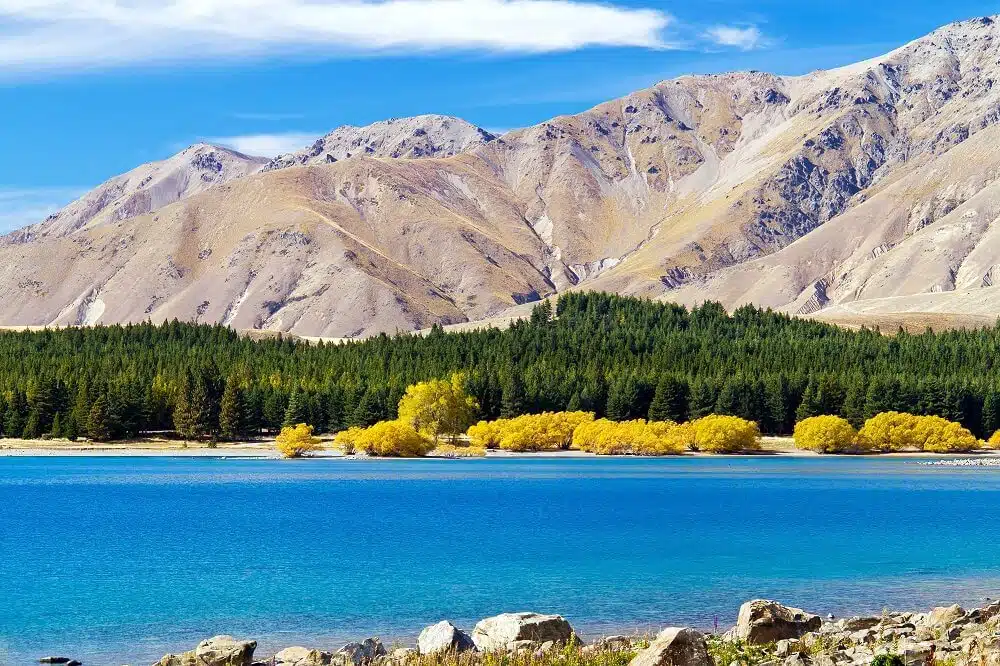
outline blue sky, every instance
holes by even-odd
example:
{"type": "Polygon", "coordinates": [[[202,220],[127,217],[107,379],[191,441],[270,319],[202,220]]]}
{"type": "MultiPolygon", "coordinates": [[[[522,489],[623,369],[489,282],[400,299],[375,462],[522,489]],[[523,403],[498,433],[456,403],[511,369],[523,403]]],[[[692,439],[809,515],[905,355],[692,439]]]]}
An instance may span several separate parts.
{"type": "Polygon", "coordinates": [[[227,0],[0,0],[0,187],[0,231],[36,221],[89,188],[142,162],[161,159],[199,140],[222,142],[256,153],[275,153],[306,144],[340,124],[365,124],[389,117],[428,113],[453,114],[495,131],[533,124],[559,114],[578,112],[595,104],[681,74],[756,69],[791,75],[831,67],[878,55],[951,21],[1000,12],[1000,2],[917,0],[836,1],[644,0],[227,0]]]}

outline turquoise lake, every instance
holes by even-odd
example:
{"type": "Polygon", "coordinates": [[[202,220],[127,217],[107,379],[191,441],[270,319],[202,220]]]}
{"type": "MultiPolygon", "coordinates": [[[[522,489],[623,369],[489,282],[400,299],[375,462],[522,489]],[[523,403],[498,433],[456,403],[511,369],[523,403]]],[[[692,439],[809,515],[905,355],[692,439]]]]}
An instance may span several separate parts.
{"type": "Polygon", "coordinates": [[[515,609],[563,613],[585,636],[674,625],[729,626],[743,600],[766,596],[816,612],[840,615],[952,603],[975,605],[1000,596],[1000,468],[921,467],[912,459],[746,457],[661,459],[525,459],[377,461],[349,460],[282,461],[175,458],[5,458],[0,458],[0,664],[28,664],[47,654],[67,654],[90,664],[150,664],[166,652],[190,649],[199,639],[224,632],[260,640],[259,656],[294,643],[335,649],[339,642],[374,635],[409,642],[423,626],[446,617],[467,628],[481,617],[515,609]]]}

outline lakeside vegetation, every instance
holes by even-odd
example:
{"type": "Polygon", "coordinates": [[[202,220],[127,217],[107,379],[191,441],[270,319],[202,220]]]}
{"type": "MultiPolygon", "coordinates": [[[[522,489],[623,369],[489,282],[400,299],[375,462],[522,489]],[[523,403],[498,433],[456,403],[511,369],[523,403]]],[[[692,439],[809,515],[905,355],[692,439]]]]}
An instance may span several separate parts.
{"type": "Polygon", "coordinates": [[[887,411],[939,417],[959,424],[975,438],[989,437],[1000,427],[1000,329],[884,336],[876,331],[852,331],[744,306],[730,315],[714,302],[693,309],[607,294],[562,295],[554,309],[546,302],[537,307],[530,319],[503,330],[388,336],[344,344],[310,344],[291,339],[251,340],[223,327],[177,323],[0,333],[0,436],[31,439],[49,436],[107,441],[172,430],[183,438],[239,440],[307,422],[317,435],[394,420],[407,387],[459,373],[477,418],[488,422],[531,414],[572,412],[593,413],[596,420],[637,425],[638,420],[693,422],[712,414],[737,417],[756,424],[763,435],[790,435],[798,421],[821,415],[838,415],[856,430],[872,417],[887,411]]]}

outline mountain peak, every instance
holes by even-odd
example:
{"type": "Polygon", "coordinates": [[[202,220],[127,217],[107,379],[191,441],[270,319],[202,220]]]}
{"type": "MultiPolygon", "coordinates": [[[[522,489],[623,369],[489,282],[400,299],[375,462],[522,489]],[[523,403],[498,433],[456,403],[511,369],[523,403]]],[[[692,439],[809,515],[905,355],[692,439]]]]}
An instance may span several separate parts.
{"type": "Polygon", "coordinates": [[[410,117],[392,118],[361,127],[349,125],[340,126],[308,147],[300,151],[280,156],[266,165],[263,170],[267,171],[296,166],[331,163],[352,157],[361,156],[384,158],[428,158],[449,157],[494,140],[495,135],[460,118],[435,114],[427,114],[410,117]]]}

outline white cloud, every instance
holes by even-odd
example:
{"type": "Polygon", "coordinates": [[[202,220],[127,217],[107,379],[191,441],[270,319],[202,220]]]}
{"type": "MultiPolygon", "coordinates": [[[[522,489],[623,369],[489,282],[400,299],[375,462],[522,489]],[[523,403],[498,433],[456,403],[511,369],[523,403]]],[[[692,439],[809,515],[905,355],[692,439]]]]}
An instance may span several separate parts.
{"type": "Polygon", "coordinates": [[[314,143],[318,137],[324,136],[325,132],[289,132],[285,133],[267,133],[237,136],[209,138],[207,142],[213,144],[223,146],[251,156],[268,157],[275,157],[282,154],[298,151],[314,143]]]}
{"type": "Polygon", "coordinates": [[[705,34],[705,38],[720,46],[733,47],[743,50],[751,50],[765,46],[768,41],[756,26],[739,27],[719,25],[709,28],[705,34]]]}
{"type": "Polygon", "coordinates": [[[40,222],[86,192],[87,188],[79,187],[53,187],[21,188],[0,186],[0,233],[5,233],[28,225],[40,222]]]}
{"type": "Polygon", "coordinates": [[[313,53],[324,54],[412,50],[467,49],[538,52],[569,50],[589,46],[667,47],[663,33],[673,20],[666,12],[652,9],[627,8],[585,0],[0,0],[0,70],[97,67],[155,61],[195,61],[217,57],[271,56],[277,53],[313,53]]]}

